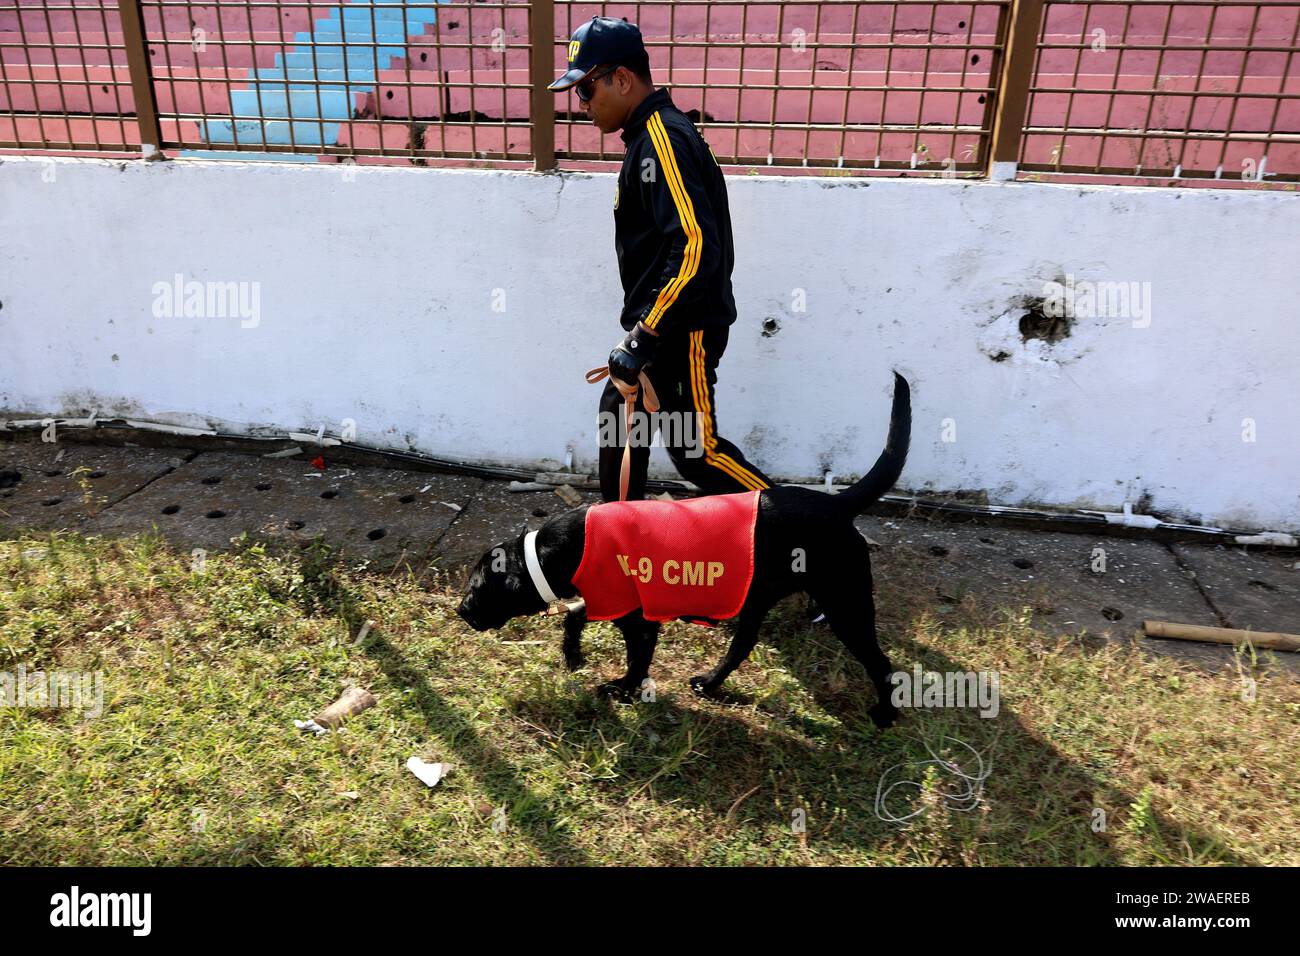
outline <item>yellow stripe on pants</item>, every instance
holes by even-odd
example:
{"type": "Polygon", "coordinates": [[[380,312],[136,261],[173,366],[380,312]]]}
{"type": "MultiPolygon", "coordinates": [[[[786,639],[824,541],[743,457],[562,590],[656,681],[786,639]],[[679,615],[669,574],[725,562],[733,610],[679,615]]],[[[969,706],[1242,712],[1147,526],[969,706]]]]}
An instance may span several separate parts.
{"type": "Polygon", "coordinates": [[[697,413],[702,416],[703,424],[705,459],[706,463],[724,472],[748,489],[761,490],[769,487],[764,481],[740,465],[727,455],[716,451],[716,438],[713,433],[712,411],[708,396],[707,377],[702,340],[703,330],[691,332],[690,365],[693,396],[697,413]]]}

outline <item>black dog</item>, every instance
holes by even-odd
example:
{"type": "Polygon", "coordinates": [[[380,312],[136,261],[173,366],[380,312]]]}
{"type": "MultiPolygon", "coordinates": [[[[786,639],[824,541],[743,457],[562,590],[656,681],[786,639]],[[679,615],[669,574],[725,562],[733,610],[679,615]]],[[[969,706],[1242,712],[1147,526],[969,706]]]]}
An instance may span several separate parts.
{"type": "MultiPolygon", "coordinates": [[[[754,572],[727,655],[710,673],[690,678],[694,692],[710,695],[752,653],[763,618],[776,602],[795,592],[806,592],[820,604],[834,633],[866,669],[880,700],[869,712],[877,726],[888,727],[898,715],[890,700],[890,663],[877,644],[869,546],[851,522],[895,483],[906,461],[911,429],[910,388],[897,372],[887,445],[870,471],[857,483],[835,496],[799,487],[773,487],[760,492],[754,535],[754,572]]],[[[514,617],[539,613],[548,607],[526,568],[523,533],[512,542],[503,542],[482,557],[473,571],[458,613],[477,632],[500,627],[514,617]]],[[[589,505],[547,520],[536,536],[536,552],[544,577],[560,598],[571,598],[578,594],[571,581],[583,557],[586,513],[589,505]]],[[[614,621],[626,642],[627,674],[598,688],[600,694],[626,696],[647,679],[660,627],[637,610],[614,621]]],[[[566,621],[565,658],[571,669],[582,665],[578,639],[585,618],[579,611],[566,621]]]]}

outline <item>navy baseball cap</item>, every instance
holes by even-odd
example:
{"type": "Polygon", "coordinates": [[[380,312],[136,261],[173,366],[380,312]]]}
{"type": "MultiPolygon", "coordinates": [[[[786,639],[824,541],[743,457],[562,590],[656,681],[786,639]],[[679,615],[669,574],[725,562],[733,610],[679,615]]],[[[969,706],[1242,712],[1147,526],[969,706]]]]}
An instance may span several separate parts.
{"type": "Polygon", "coordinates": [[[568,70],[548,86],[549,90],[560,92],[567,90],[579,83],[601,64],[620,64],[645,51],[642,35],[637,26],[624,20],[606,17],[595,17],[575,30],[568,45],[567,58],[568,70]]]}

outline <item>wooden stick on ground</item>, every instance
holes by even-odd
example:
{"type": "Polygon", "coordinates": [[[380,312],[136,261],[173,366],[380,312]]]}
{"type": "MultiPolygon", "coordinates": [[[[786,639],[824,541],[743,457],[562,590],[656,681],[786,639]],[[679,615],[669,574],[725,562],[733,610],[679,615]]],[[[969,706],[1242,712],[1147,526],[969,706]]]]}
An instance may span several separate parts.
{"type": "Polygon", "coordinates": [[[337,728],[348,718],[375,705],[376,701],[375,697],[362,687],[349,687],[338,700],[321,711],[313,720],[322,727],[337,728]]]}
{"type": "Polygon", "coordinates": [[[1142,622],[1146,637],[1200,641],[1230,644],[1249,642],[1257,648],[1290,651],[1300,651],[1300,635],[1276,632],[1264,632],[1193,625],[1150,620],[1142,622]]]}

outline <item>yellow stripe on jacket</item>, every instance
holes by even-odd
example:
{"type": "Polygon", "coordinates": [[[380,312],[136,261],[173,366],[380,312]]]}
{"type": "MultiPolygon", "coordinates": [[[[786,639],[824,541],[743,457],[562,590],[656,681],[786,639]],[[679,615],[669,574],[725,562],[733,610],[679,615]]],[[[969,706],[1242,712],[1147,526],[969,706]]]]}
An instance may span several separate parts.
{"type": "Polygon", "coordinates": [[[647,120],[647,128],[686,237],[687,243],[678,275],[668,282],[661,290],[651,311],[643,323],[653,330],[664,313],[675,301],[679,292],[695,275],[698,269],[702,245],[702,233],[696,220],[692,202],[684,186],[667,131],[663,124],[658,111],[647,120]]]}

